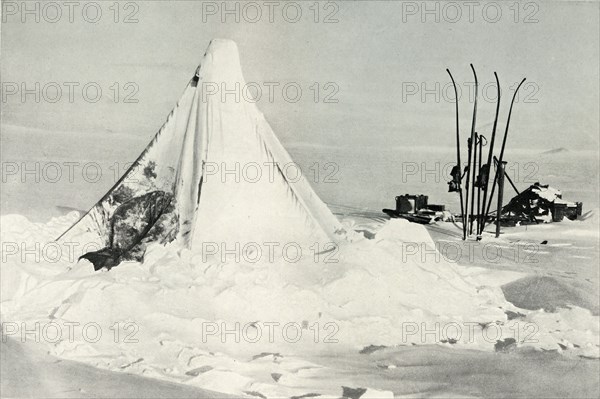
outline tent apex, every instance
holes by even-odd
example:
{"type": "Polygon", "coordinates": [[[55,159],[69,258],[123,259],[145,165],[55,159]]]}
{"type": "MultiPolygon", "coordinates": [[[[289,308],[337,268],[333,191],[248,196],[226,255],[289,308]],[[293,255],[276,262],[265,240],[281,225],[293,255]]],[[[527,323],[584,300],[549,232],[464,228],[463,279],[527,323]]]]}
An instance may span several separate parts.
{"type": "Polygon", "coordinates": [[[222,52],[220,51],[233,52],[238,53],[238,47],[235,41],[230,39],[220,38],[213,38],[210,42],[208,47],[206,51],[207,55],[209,53],[222,52]]]}

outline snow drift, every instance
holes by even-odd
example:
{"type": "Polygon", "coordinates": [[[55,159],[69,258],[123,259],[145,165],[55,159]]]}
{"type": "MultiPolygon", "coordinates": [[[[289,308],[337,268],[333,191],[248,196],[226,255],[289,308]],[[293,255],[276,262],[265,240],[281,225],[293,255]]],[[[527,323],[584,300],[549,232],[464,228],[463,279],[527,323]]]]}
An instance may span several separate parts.
{"type": "Polygon", "coordinates": [[[280,256],[254,263],[233,260],[200,262],[189,250],[155,244],[148,247],[144,262],[126,262],[108,272],[95,272],[83,262],[77,263],[68,248],[56,246],[52,238],[78,218],[71,214],[43,224],[31,223],[19,216],[2,216],[2,243],[9,250],[2,267],[2,321],[16,323],[15,337],[22,337],[23,329],[35,330],[36,322],[52,354],[113,370],[126,371],[229,393],[259,392],[268,397],[292,396],[316,391],[325,395],[339,395],[339,384],[353,386],[352,376],[341,376],[324,384],[328,371],[315,358],[355,353],[371,346],[438,344],[486,350],[505,350],[504,343],[509,347],[526,346],[555,350],[560,344],[575,354],[597,356],[597,320],[585,309],[560,309],[558,313],[518,309],[505,301],[498,286],[482,285],[472,272],[442,260],[422,262],[421,256],[407,255],[407,245],[417,244],[436,250],[426,230],[421,226],[401,220],[391,220],[371,240],[363,239],[341,247],[334,257],[316,259],[312,254],[292,263],[280,256]],[[58,340],[51,326],[58,325],[62,335],[58,340]],[[35,243],[40,243],[37,260],[34,254],[35,243]],[[26,243],[15,250],[11,243],[26,243]]]}

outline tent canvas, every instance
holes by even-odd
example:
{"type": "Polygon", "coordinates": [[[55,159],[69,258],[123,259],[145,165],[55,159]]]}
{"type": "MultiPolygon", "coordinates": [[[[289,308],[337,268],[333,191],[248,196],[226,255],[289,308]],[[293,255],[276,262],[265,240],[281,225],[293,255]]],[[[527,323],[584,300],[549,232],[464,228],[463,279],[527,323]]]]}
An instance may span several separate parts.
{"type": "Polygon", "coordinates": [[[199,67],[163,126],[133,165],[109,191],[78,221],[58,238],[62,241],[85,240],[94,242],[102,249],[82,255],[94,264],[96,269],[115,266],[125,259],[141,259],[146,245],[152,242],[173,242],[194,252],[201,252],[206,243],[216,243],[227,248],[253,243],[292,243],[303,246],[338,242],[344,235],[343,227],[313,190],[280,142],[254,102],[231,95],[215,94],[214,87],[228,89],[245,87],[236,43],[219,39],[211,42],[199,67]]]}

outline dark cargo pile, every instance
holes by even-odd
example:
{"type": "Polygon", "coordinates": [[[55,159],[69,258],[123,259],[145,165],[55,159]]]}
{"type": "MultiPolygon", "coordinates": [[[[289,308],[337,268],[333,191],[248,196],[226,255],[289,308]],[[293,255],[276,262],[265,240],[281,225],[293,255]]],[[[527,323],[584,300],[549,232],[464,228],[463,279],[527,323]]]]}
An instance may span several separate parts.
{"type": "Polygon", "coordinates": [[[569,219],[574,220],[582,213],[582,202],[570,202],[563,200],[561,191],[553,188],[548,185],[542,185],[537,182],[510,200],[510,202],[503,208],[502,219],[502,223],[531,222],[535,223],[544,222],[561,222],[565,216],[569,219]]]}

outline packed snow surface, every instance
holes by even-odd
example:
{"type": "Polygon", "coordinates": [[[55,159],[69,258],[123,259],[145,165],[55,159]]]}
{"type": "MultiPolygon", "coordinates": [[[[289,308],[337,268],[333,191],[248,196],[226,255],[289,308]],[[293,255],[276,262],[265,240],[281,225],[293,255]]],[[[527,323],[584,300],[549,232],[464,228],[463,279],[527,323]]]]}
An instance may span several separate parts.
{"type": "MultiPolygon", "coordinates": [[[[233,394],[256,392],[267,397],[306,394],[311,386],[323,395],[339,396],[340,383],[353,384],[351,375],[328,383],[323,381],[327,369],[311,359],[325,354],[341,355],[384,346],[433,344],[493,351],[516,346],[552,350],[569,349],[570,354],[598,358],[598,317],[579,307],[561,308],[554,312],[519,309],[505,300],[500,285],[508,283],[507,278],[498,278],[490,271],[475,267],[465,268],[435,256],[435,244],[424,227],[399,219],[389,220],[371,238],[345,243],[334,251],[316,251],[292,257],[277,249],[259,258],[233,252],[223,258],[155,244],[149,247],[143,262],[125,262],[108,272],[95,272],[87,261],[76,262],[86,240],[58,245],[53,240],[80,216],[75,212],[44,223],[33,223],[19,215],[2,216],[3,265],[2,270],[2,321],[15,331],[7,332],[17,337],[36,328],[52,354],[116,371],[127,371],[233,394]]],[[[347,219],[344,227],[358,229],[360,222],[347,219]]]]}

